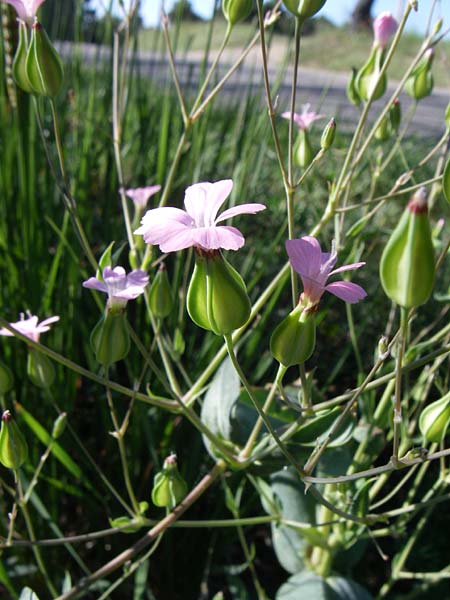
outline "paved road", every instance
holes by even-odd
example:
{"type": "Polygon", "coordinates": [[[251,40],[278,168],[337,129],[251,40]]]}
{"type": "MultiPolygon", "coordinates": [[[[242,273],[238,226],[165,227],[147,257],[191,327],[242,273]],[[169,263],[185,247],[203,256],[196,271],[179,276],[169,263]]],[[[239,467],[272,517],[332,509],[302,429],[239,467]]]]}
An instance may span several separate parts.
{"type": "MultiPolygon", "coordinates": [[[[323,70],[300,68],[298,80],[298,110],[303,103],[310,102],[313,108],[328,116],[334,116],[340,128],[347,129],[355,125],[359,114],[358,109],[349,103],[345,94],[348,75],[344,73],[337,73],[323,70]]],[[[444,113],[450,98],[448,90],[442,89],[435,89],[430,97],[419,102],[411,131],[420,135],[430,137],[440,136],[444,130],[444,113]]],[[[247,62],[243,64],[225,85],[224,90],[228,103],[234,98],[238,99],[248,90],[264,99],[264,93],[262,75],[257,53],[254,53],[247,62]]],[[[171,80],[170,70],[166,57],[159,54],[141,52],[133,59],[141,77],[149,77],[163,85],[171,80]]],[[[184,90],[197,88],[201,65],[200,55],[190,54],[177,59],[177,68],[181,85],[184,90]]],[[[111,61],[111,48],[87,44],[77,49],[82,52],[84,62],[93,65],[101,65],[111,61]]],[[[286,68],[277,91],[279,96],[278,105],[281,112],[287,110],[290,92],[291,69],[286,68]]],[[[75,49],[71,43],[60,43],[58,47],[65,59],[69,61],[75,49]]],[[[405,93],[400,96],[404,116],[406,115],[413,102],[405,93]]],[[[226,56],[218,71],[218,76],[224,74],[229,68],[226,56]]],[[[280,76],[274,69],[271,74],[271,80],[275,83],[280,76]]],[[[382,106],[382,101],[377,101],[372,114],[374,119],[378,113],[376,107],[382,106]]],[[[395,83],[389,82],[388,93],[395,91],[395,83]]]]}

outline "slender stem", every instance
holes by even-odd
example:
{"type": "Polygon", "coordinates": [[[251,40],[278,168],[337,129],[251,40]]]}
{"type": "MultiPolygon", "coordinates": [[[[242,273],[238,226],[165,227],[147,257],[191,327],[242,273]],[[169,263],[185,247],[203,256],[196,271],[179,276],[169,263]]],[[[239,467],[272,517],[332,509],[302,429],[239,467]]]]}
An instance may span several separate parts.
{"type": "Polygon", "coordinates": [[[394,464],[398,464],[401,426],[402,422],[402,406],[401,402],[402,398],[402,374],[403,358],[405,353],[408,322],[407,310],[401,306],[401,321],[399,342],[397,351],[396,364],[395,393],[395,400],[393,424],[394,425],[393,444],[393,451],[392,460],[394,464]]]}
{"type": "Polygon", "coordinates": [[[221,473],[225,470],[226,466],[224,462],[219,460],[213,468],[195,487],[178,506],[134,544],[123,552],[107,563],[88,577],[82,580],[70,590],[58,597],[58,600],[68,600],[77,596],[98,580],[107,576],[114,572],[144,549],[155,539],[164,532],[194,503],[201,497],[214,482],[221,473]]]}
{"type": "Polygon", "coordinates": [[[303,21],[300,17],[296,17],[295,22],[295,46],[294,61],[292,83],[291,89],[290,112],[288,142],[288,179],[289,185],[292,189],[294,187],[293,164],[293,154],[294,122],[294,118],[296,99],[297,86],[298,70],[300,54],[300,46],[303,21]]]}
{"type": "MultiPolygon", "coordinates": [[[[135,516],[139,516],[140,512],[139,504],[136,498],[132,484],[129,471],[125,445],[123,437],[124,435],[118,420],[114,405],[110,388],[107,385],[106,390],[107,400],[112,422],[114,427],[114,436],[117,441],[118,445],[125,485],[132,505],[135,516]]],[[[106,373],[105,373],[107,381],[109,380],[109,369],[106,369],[106,373]]]]}
{"type": "Polygon", "coordinates": [[[27,504],[30,498],[34,488],[37,485],[39,477],[43,467],[51,452],[55,441],[56,440],[52,439],[41,457],[38,465],[31,480],[23,499],[24,503],[27,504]]]}
{"type": "Polygon", "coordinates": [[[182,115],[184,126],[186,126],[189,119],[184,98],[182,93],[177,71],[176,68],[174,55],[168,29],[168,20],[167,16],[164,11],[161,18],[161,23],[165,39],[167,51],[168,51],[169,64],[171,69],[173,78],[182,115]]]}

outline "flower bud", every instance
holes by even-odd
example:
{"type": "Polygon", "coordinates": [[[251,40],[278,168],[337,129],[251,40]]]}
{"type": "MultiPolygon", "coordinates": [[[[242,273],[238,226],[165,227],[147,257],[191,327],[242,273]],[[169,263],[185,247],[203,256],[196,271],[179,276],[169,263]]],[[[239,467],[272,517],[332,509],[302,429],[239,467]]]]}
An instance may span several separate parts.
{"type": "Polygon", "coordinates": [[[422,412],[419,419],[419,428],[426,441],[438,443],[444,439],[450,420],[450,392],[440,399],[427,406],[422,412]]]}
{"type": "Polygon", "coordinates": [[[420,188],[412,197],[405,210],[397,226],[394,230],[382,254],[380,266],[380,278],[385,292],[390,299],[405,308],[418,306],[426,302],[430,296],[433,288],[435,271],[435,259],[430,226],[428,217],[427,200],[425,188],[420,188]]]}
{"type": "Polygon", "coordinates": [[[284,0],[284,4],[287,9],[293,14],[298,17],[305,19],[309,18],[313,16],[324,6],[326,0],[284,0]]]}
{"type": "Polygon", "coordinates": [[[413,98],[418,101],[431,94],[434,86],[434,81],[431,69],[434,56],[434,52],[431,47],[425,54],[406,82],[405,87],[405,91],[413,98]]]}
{"type": "Polygon", "coordinates": [[[129,352],[130,346],[130,341],[126,313],[123,311],[109,311],[107,310],[96,325],[91,334],[90,342],[98,362],[106,368],[112,364],[125,358],[129,352]]]}
{"type": "Polygon", "coordinates": [[[11,371],[4,363],[0,362],[0,395],[6,394],[13,386],[13,376],[11,371]]]}
{"type": "Polygon", "coordinates": [[[149,303],[152,314],[159,318],[164,318],[169,315],[173,308],[173,297],[165,265],[162,262],[149,290],[149,303]]]}
{"type": "Polygon", "coordinates": [[[188,487],[186,482],[178,471],[176,454],[172,454],[165,460],[162,471],[155,475],[152,493],[152,501],[156,506],[168,508],[170,511],[181,502],[186,496],[188,491],[188,487]]]}
{"type": "Polygon", "coordinates": [[[385,92],[387,84],[387,79],[385,74],[379,79],[384,59],[385,50],[380,46],[374,46],[368,59],[364,66],[360,69],[356,76],[355,87],[356,91],[360,98],[366,101],[370,98],[373,100],[379,99],[385,92]]]}
{"type": "Polygon", "coordinates": [[[57,439],[61,436],[64,431],[66,427],[67,421],[67,413],[63,411],[57,418],[54,422],[52,432],[52,438],[56,440],[57,439]]]}
{"type": "Polygon", "coordinates": [[[303,306],[299,305],[276,327],[271,337],[270,344],[271,353],[279,363],[286,367],[300,364],[306,361],[312,354],[315,348],[316,336],[316,328],[314,315],[304,310],[303,306]]]}
{"type": "Polygon", "coordinates": [[[231,27],[232,27],[237,23],[247,18],[250,14],[252,10],[253,6],[253,0],[222,0],[222,10],[225,17],[231,27]]]}
{"type": "Polygon", "coordinates": [[[46,356],[33,348],[29,348],[27,363],[27,374],[32,383],[36,386],[45,389],[50,388],[54,381],[55,377],[55,371],[51,360],[46,356]]]}
{"type": "Polygon", "coordinates": [[[30,84],[35,94],[41,95],[53,98],[60,92],[63,82],[64,74],[61,60],[57,52],[51,42],[45,30],[39,22],[34,22],[32,30],[31,42],[28,51],[26,61],[26,73],[30,84]]]}
{"type": "Polygon", "coordinates": [[[19,32],[19,40],[13,64],[13,76],[16,83],[22,90],[28,93],[33,93],[33,89],[28,79],[26,71],[26,61],[28,46],[28,36],[26,24],[20,21],[19,32]]]}
{"type": "Polygon", "coordinates": [[[401,105],[398,98],[394,100],[389,109],[389,114],[388,112],[390,122],[393,132],[398,132],[401,122],[401,105]]]}
{"type": "Polygon", "coordinates": [[[392,132],[391,123],[388,113],[382,120],[375,132],[375,138],[379,141],[383,142],[389,140],[391,136],[392,132]]]}
{"type": "Polygon", "coordinates": [[[297,165],[303,169],[307,168],[310,164],[314,157],[314,152],[310,140],[308,131],[305,129],[300,129],[298,135],[297,140],[295,144],[294,151],[294,155],[297,165]]]}
{"type": "Polygon", "coordinates": [[[333,117],[328,123],[324,129],[321,138],[321,149],[325,151],[330,148],[334,141],[336,130],[336,122],[333,117]]]}
{"type": "Polygon", "coordinates": [[[212,331],[219,336],[228,334],[244,325],[250,317],[251,305],[246,289],[245,283],[239,274],[224,258],[219,252],[197,253],[194,271],[192,276],[187,295],[187,309],[192,320],[202,328],[212,331]]]}
{"type": "Polygon", "coordinates": [[[347,84],[346,93],[349,101],[356,106],[359,106],[361,103],[361,99],[358,93],[356,86],[357,69],[353,67],[352,70],[352,74],[347,84]]]}
{"type": "Polygon", "coordinates": [[[5,410],[2,415],[2,420],[0,432],[0,461],[5,467],[16,470],[25,462],[28,454],[28,449],[26,441],[14,420],[9,410],[5,410]]]}

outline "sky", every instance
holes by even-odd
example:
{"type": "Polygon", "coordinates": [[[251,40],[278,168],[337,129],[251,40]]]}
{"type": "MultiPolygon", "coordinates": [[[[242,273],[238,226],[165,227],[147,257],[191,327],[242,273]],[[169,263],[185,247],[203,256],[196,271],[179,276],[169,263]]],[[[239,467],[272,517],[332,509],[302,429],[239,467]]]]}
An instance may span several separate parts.
{"type": "MultiPolygon", "coordinates": [[[[436,3],[434,23],[441,16],[444,20],[444,28],[450,28],[450,0],[419,0],[419,13],[412,13],[408,21],[407,29],[421,33],[425,31],[431,6],[436,3]]],[[[328,18],[334,23],[339,25],[348,21],[356,0],[327,0],[326,4],[318,14],[328,18]]],[[[159,19],[161,0],[141,0],[141,12],[145,26],[157,26],[159,19]]],[[[404,6],[408,0],[375,0],[373,15],[386,10],[390,11],[396,16],[402,14],[404,6]]],[[[194,10],[201,16],[207,18],[211,16],[215,0],[191,0],[194,10]]],[[[166,11],[170,10],[176,0],[164,0],[166,11]]],[[[93,6],[100,7],[105,4],[105,0],[91,0],[93,6]]]]}

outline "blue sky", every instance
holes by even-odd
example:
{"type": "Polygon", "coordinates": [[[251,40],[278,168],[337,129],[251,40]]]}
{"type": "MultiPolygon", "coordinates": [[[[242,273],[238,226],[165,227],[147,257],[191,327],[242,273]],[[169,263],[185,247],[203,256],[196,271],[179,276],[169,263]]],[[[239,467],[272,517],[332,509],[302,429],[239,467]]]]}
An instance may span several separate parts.
{"type": "MultiPolygon", "coordinates": [[[[320,14],[327,17],[337,24],[342,24],[348,20],[356,1],[357,0],[327,0],[325,5],[320,14]]],[[[419,0],[419,9],[418,13],[413,13],[409,19],[408,29],[417,31],[423,33],[426,27],[430,8],[433,4],[433,0],[419,0]]],[[[161,0],[141,0],[141,11],[145,24],[149,26],[157,25],[159,18],[159,13],[161,4],[161,0]]],[[[385,10],[389,10],[396,16],[402,13],[404,6],[408,0],[376,0],[374,7],[374,15],[385,10]]],[[[206,18],[210,16],[215,3],[214,0],[192,0],[192,3],[197,13],[206,18]]],[[[444,17],[444,27],[450,27],[450,0],[437,0],[435,15],[444,17]]],[[[174,4],[174,0],[165,0],[165,4],[166,10],[170,10],[171,6],[174,4]]],[[[105,0],[92,0],[92,4],[99,6],[105,3],[105,0]]]]}

